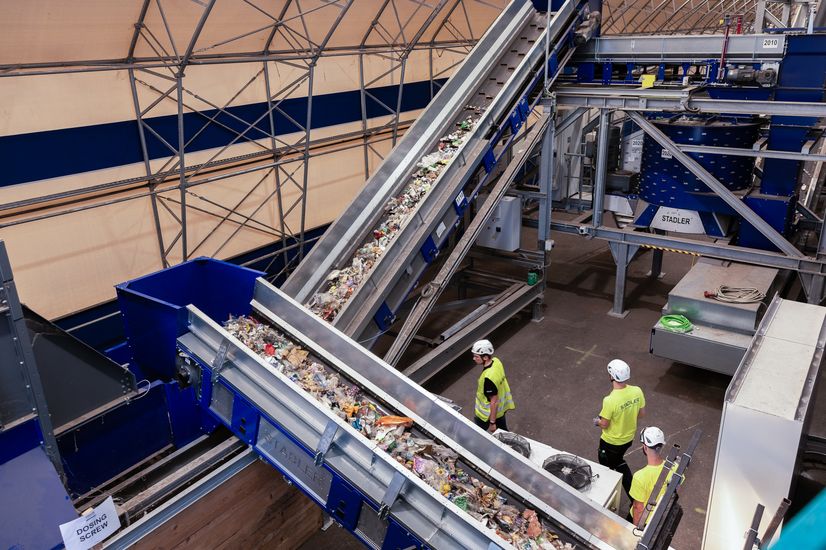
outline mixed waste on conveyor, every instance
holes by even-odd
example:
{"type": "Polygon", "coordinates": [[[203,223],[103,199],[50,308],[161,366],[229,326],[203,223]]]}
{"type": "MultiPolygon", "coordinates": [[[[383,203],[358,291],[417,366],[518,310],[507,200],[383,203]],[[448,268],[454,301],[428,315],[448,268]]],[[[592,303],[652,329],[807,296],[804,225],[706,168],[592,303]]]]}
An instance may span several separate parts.
{"type": "Polygon", "coordinates": [[[382,217],[365,242],[358,248],[348,264],[329,273],[320,291],[313,295],[306,305],[312,312],[328,322],[332,322],[360,285],[408,220],[432,188],[439,176],[468,138],[481,117],[482,109],[478,107],[467,106],[474,114],[469,116],[458,122],[455,131],[440,139],[437,150],[423,157],[419,162],[411,181],[398,196],[391,198],[386,205],[382,217]]]}
{"type": "Polygon", "coordinates": [[[521,510],[510,504],[500,490],[487,485],[463,469],[455,452],[431,439],[417,436],[410,430],[413,426],[413,419],[391,414],[365,395],[360,388],[313,358],[308,351],[297,345],[282,333],[252,317],[232,317],[224,324],[227,330],[258,355],[369,439],[374,441],[397,461],[457,506],[496,532],[501,537],[517,548],[527,550],[573,549],[571,545],[561,541],[541,523],[534,510],[521,510]]]}

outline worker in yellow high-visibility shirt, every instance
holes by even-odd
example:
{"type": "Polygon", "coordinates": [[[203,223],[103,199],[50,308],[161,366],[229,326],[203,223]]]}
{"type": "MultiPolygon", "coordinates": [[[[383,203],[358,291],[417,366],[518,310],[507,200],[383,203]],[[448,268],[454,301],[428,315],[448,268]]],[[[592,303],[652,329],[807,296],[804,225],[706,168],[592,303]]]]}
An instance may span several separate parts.
{"type": "MultiPolygon", "coordinates": [[[[665,445],[665,435],[659,427],[648,427],[640,432],[640,441],[643,445],[642,449],[647,461],[646,466],[634,473],[630,491],[630,496],[632,500],[632,505],[627,519],[637,525],[640,520],[645,506],[649,499],[664,466],[664,460],[662,456],[662,451],[665,445]]],[[[672,467],[672,473],[669,473],[662,485],[655,502],[657,505],[663,495],[676,467],[676,462],[672,467]]],[[[653,515],[653,509],[647,518],[646,524],[653,515]]]]}
{"type": "Polygon", "coordinates": [[[644,394],[640,388],[628,383],[631,376],[630,366],[624,360],[614,359],[606,365],[612,386],[612,392],[603,398],[602,406],[598,417],[594,418],[594,424],[602,430],[597,454],[599,463],[623,474],[622,485],[627,495],[631,487],[632,473],[625,460],[624,455],[633,442],[637,429],[637,421],[644,416],[646,404],[644,394]]]}
{"type": "Polygon", "coordinates": [[[487,340],[480,340],[473,344],[471,350],[474,362],[483,368],[477,383],[474,421],[480,427],[492,433],[497,429],[508,430],[505,415],[507,411],[516,409],[502,363],[497,357],[493,357],[494,349],[492,343],[487,340]]]}

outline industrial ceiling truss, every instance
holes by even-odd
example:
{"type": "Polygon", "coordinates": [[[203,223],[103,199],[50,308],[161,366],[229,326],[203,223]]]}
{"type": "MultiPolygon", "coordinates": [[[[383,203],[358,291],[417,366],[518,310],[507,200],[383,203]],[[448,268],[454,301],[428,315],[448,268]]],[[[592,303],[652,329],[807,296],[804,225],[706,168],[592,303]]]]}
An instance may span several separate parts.
{"type": "Polygon", "coordinates": [[[281,261],[285,272],[303,256],[307,226],[307,203],[311,161],[321,156],[354,148],[363,148],[363,175],[365,179],[415,118],[403,100],[406,94],[426,92],[432,98],[486,29],[471,17],[479,8],[495,14],[502,6],[483,0],[384,0],[377,9],[354,6],[354,0],[286,0],[274,3],[240,0],[229,5],[211,1],[194,1],[182,7],[167,0],[143,0],[123,58],[35,60],[25,63],[0,63],[0,78],[120,70],[128,76],[146,175],[0,204],[0,228],[149,196],[161,263],[165,267],[198,255],[226,257],[229,243],[241,233],[253,231],[279,243],[280,251],[272,254],[269,268],[281,261]],[[360,132],[355,123],[344,129],[314,133],[314,97],[327,91],[318,88],[319,62],[337,57],[357,67],[356,85],[360,104],[360,132]],[[214,92],[208,79],[186,78],[201,67],[232,63],[249,67],[249,76],[231,94],[214,92]],[[255,173],[254,180],[245,179],[246,191],[229,202],[210,197],[207,185],[255,173]],[[415,52],[428,56],[427,81],[423,88],[421,67],[414,76],[418,86],[411,93],[409,58],[415,52]],[[198,142],[216,130],[228,136],[222,146],[210,148],[207,156],[198,142]],[[212,219],[212,228],[193,235],[187,218],[195,213],[212,219]],[[288,104],[300,97],[307,105],[299,111],[288,104]],[[172,111],[177,132],[169,131],[172,111]],[[392,87],[392,95],[376,92],[392,87]],[[259,108],[246,110],[252,100],[259,108]],[[451,61],[434,63],[441,56],[451,61]]]}

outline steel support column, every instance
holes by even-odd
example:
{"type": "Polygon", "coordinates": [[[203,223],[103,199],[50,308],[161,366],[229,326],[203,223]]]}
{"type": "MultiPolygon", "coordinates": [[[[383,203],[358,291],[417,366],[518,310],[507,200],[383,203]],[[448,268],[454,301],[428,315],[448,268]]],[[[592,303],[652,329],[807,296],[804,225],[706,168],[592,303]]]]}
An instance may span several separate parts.
{"type": "MultiPolygon", "coordinates": [[[[307,193],[309,185],[309,150],[311,138],[311,133],[313,102],[314,76],[317,58],[309,67],[308,82],[308,91],[304,145],[304,149],[302,154],[303,172],[301,191],[302,198],[301,202],[299,236],[299,241],[303,243],[305,238],[307,197],[307,193]]],[[[299,261],[304,258],[304,247],[302,246],[298,251],[299,261]]]]}
{"type": "Polygon", "coordinates": [[[13,338],[17,357],[4,358],[0,368],[18,370],[24,380],[29,398],[29,403],[34,405],[31,412],[36,414],[43,440],[41,444],[62,480],[66,479],[44,390],[36,363],[31,341],[14,280],[4,241],[0,240],[0,321],[4,315],[8,317],[10,332],[13,338]]]}
{"type": "Polygon", "coordinates": [[[652,265],[650,275],[653,278],[658,279],[663,277],[662,269],[663,255],[663,251],[659,250],[653,250],[652,259],[652,265]]]}
{"type": "MultiPolygon", "coordinates": [[[[807,298],[808,303],[820,305],[826,297],[826,277],[808,274],[799,274],[802,285],[807,298]]],[[[820,231],[817,250],[817,258],[820,260],[826,260],[826,223],[822,223],[820,231]]]]}
{"type": "Polygon", "coordinates": [[[186,182],[187,182],[184,150],[186,145],[183,110],[183,73],[179,72],[177,76],[177,105],[178,109],[177,113],[178,135],[179,179],[180,211],[181,235],[181,262],[188,260],[187,224],[186,213],[186,182]]]}
{"type": "Polygon", "coordinates": [[[757,0],[755,9],[754,30],[755,33],[760,33],[764,32],[764,25],[766,9],[766,0],[757,0]]]}
{"type": "Polygon", "coordinates": [[[639,248],[638,246],[630,245],[626,243],[614,242],[609,242],[610,249],[616,265],[615,287],[612,308],[607,314],[614,317],[623,318],[627,316],[629,311],[625,309],[625,292],[627,273],[627,267],[639,248]]]}
{"type": "Polygon", "coordinates": [[[544,114],[550,118],[541,146],[541,152],[539,170],[539,180],[540,194],[539,203],[538,246],[540,251],[550,252],[550,227],[552,216],[552,201],[553,183],[555,176],[555,151],[554,147],[556,136],[556,111],[554,106],[546,104],[542,107],[544,114]]]}
{"type": "MultiPolygon", "coordinates": [[[[272,150],[272,158],[274,163],[279,161],[278,148],[275,123],[272,87],[270,79],[269,62],[265,60],[263,64],[265,83],[265,90],[270,132],[270,142],[272,150]]],[[[286,268],[287,260],[287,235],[282,192],[282,184],[280,176],[280,169],[277,165],[273,173],[273,180],[276,192],[276,204],[281,235],[281,255],[286,268]]],[[[284,17],[293,0],[287,0],[284,4],[273,25],[265,43],[262,54],[267,55],[280,26],[284,22],[284,17]]],[[[279,258],[277,254],[272,257],[267,269],[279,258]]],[[[299,245],[299,250],[303,248],[303,240],[299,245]]]]}
{"type": "MultiPolygon", "coordinates": [[[[270,81],[270,75],[268,63],[264,62],[263,66],[264,68],[265,90],[270,132],[270,145],[272,149],[272,159],[274,163],[279,161],[279,157],[277,152],[278,148],[276,137],[275,117],[273,115],[272,93],[270,81]]],[[[276,165],[273,174],[273,183],[275,187],[276,195],[276,207],[278,215],[282,249],[283,256],[286,262],[286,251],[287,241],[286,236],[284,211],[280,173],[280,168],[276,165]]]]}
{"type": "Polygon", "coordinates": [[[601,109],[599,113],[598,141],[597,148],[597,155],[595,171],[595,183],[592,192],[593,216],[593,226],[596,228],[602,226],[604,200],[607,172],[607,161],[608,143],[611,112],[607,109],[601,109]]]}
{"type": "Polygon", "coordinates": [[[128,74],[138,130],[142,156],[143,158],[145,172],[148,179],[149,193],[153,216],[154,224],[158,242],[160,259],[164,268],[169,267],[169,263],[165,251],[163,232],[159,217],[158,202],[156,191],[158,182],[153,174],[150,163],[146,141],[143,118],[141,112],[134,72],[134,69],[129,69],[128,74]]]}
{"type": "Polygon", "coordinates": [[[787,1],[783,3],[781,15],[780,20],[781,26],[785,28],[789,26],[791,15],[791,0],[787,0],[787,1]]]}

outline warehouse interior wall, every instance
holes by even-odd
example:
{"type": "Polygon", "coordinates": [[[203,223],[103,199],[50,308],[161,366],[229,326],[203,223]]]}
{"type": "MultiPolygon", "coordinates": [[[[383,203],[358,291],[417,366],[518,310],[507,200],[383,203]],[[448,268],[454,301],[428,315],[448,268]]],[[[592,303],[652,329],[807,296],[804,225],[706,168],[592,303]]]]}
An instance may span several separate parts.
{"type": "MultiPolygon", "coordinates": [[[[376,3],[354,2],[336,27],[330,28],[334,13],[325,1],[300,3],[305,15],[299,19],[294,3],[222,2],[216,3],[193,47],[194,55],[215,55],[215,61],[188,65],[181,81],[187,174],[186,210],[187,257],[206,256],[226,258],[278,241],[283,236],[325,225],[337,217],[399,137],[470,48],[433,46],[447,35],[479,38],[507,2],[442,2],[445,17],[433,21],[418,40],[432,47],[409,50],[401,64],[393,46],[425,26],[428,13],[419,2],[396,0],[396,14],[376,15],[376,3]],[[286,53],[275,61],[221,62],[221,56],[263,49],[276,14],[290,31],[275,33],[269,49],[286,53]],[[317,57],[309,78],[307,64],[289,58],[288,51],[317,47],[328,33],[327,54],[317,57]],[[264,136],[268,90],[275,112],[275,140],[264,136]],[[312,107],[311,129],[301,127],[309,103],[312,107]],[[389,112],[403,83],[398,113],[389,112]],[[254,122],[256,127],[239,136],[240,129],[254,122]],[[302,200],[306,169],[306,203],[302,200]]],[[[6,242],[21,299],[46,318],[60,317],[114,298],[113,285],[164,267],[163,250],[170,265],[181,261],[181,198],[177,136],[178,104],[174,72],[165,66],[136,68],[125,61],[144,4],[144,27],[155,31],[143,35],[134,45],[133,60],[181,56],[204,11],[194,2],[63,2],[38,0],[18,5],[0,4],[0,66],[28,65],[29,70],[0,78],[0,229],[0,238],[6,242]],[[146,126],[147,163],[139,139],[138,111],[146,126]]]]}

